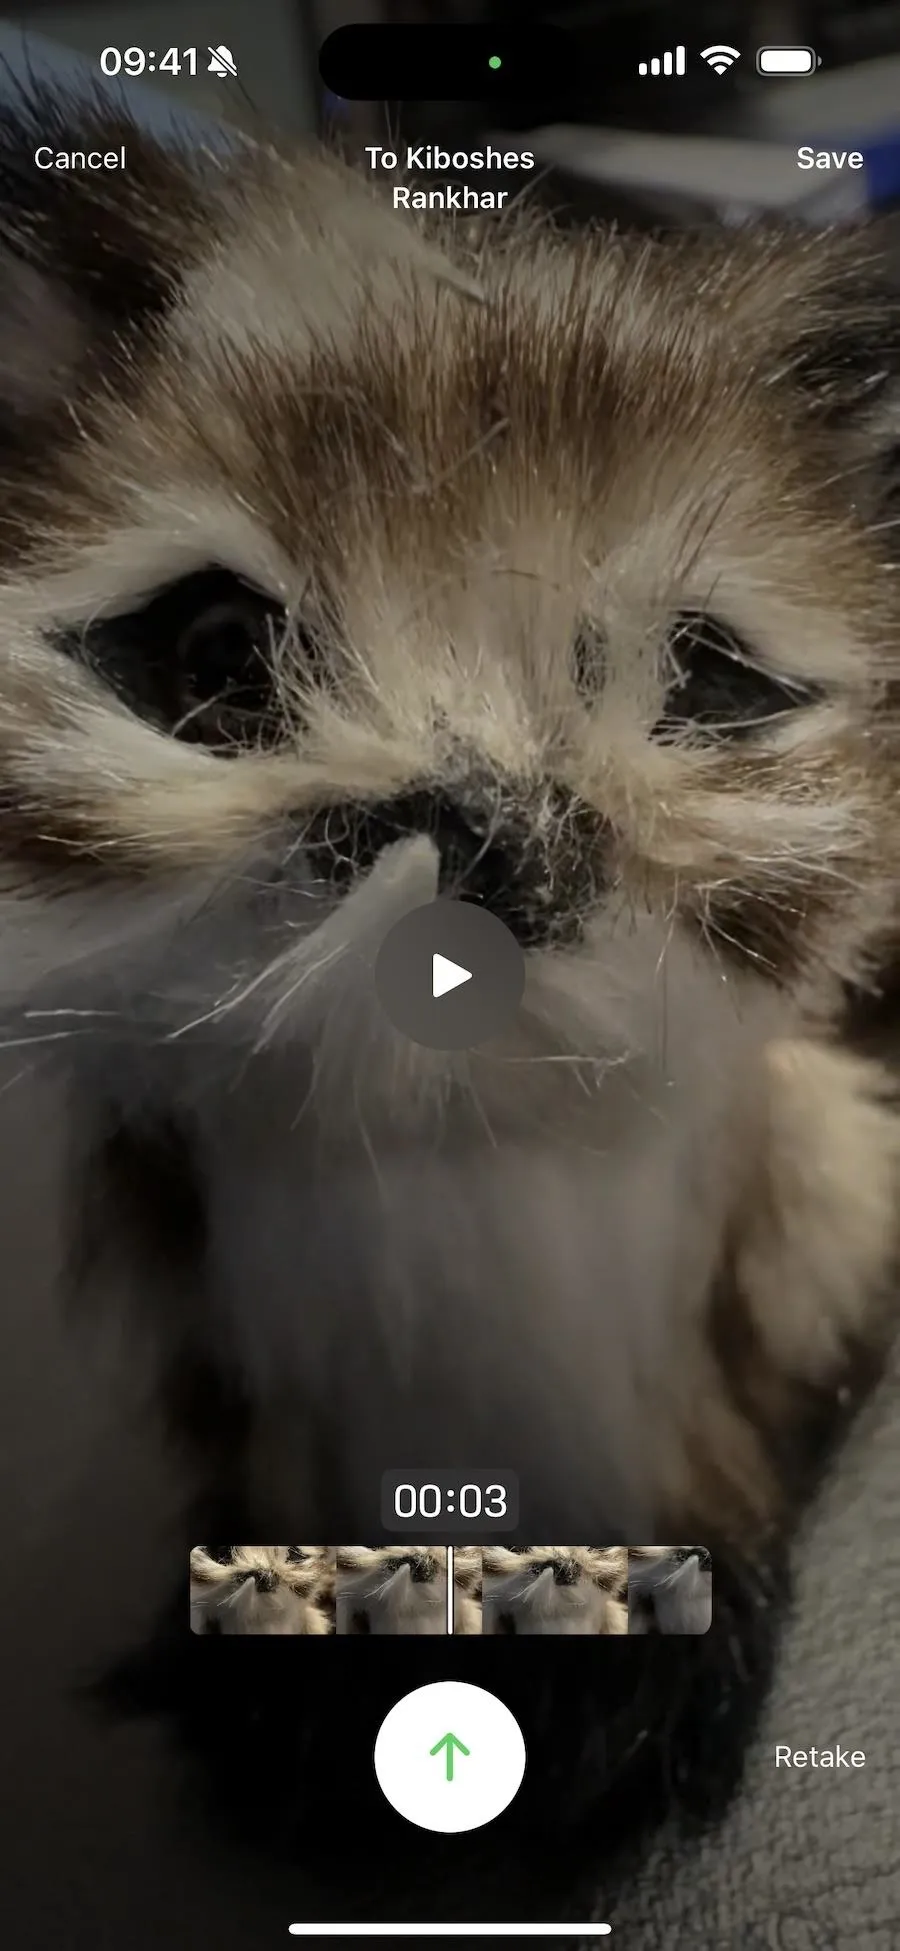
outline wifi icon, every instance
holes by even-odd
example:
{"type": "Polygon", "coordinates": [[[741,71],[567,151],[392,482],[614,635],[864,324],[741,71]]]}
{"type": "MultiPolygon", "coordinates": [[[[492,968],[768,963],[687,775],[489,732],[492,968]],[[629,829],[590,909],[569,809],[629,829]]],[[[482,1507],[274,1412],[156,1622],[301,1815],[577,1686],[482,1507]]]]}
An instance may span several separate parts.
{"type": "Polygon", "coordinates": [[[726,45],[713,45],[701,51],[701,57],[716,73],[721,75],[740,58],[740,51],[726,45]]]}

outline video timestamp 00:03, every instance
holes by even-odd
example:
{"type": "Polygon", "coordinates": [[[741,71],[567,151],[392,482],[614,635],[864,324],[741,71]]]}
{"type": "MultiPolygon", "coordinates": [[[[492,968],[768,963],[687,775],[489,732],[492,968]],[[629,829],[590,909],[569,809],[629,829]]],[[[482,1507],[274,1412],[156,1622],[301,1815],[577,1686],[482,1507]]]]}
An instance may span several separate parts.
{"type": "Polygon", "coordinates": [[[518,1523],[519,1509],[518,1481],[514,1472],[505,1470],[463,1472],[444,1468],[428,1470],[385,1471],[381,1484],[381,1521],[390,1531],[410,1524],[416,1531],[466,1528],[470,1526],[497,1534],[515,1529],[518,1523]]]}

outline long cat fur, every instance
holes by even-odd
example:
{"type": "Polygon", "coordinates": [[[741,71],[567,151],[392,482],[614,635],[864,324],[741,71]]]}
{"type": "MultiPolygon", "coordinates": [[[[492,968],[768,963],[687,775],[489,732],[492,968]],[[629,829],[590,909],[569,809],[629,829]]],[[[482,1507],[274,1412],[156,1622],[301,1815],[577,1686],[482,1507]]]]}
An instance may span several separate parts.
{"type": "MultiPolygon", "coordinates": [[[[446,1551],[441,1547],[388,1546],[384,1547],[340,1547],[337,1552],[336,1619],[338,1632],[356,1634],[444,1634],[447,1630],[447,1578],[446,1551]]],[[[481,1551],[472,1547],[458,1547],[454,1555],[454,1632],[468,1637],[481,1632],[481,1551]]]]}
{"type": "Polygon", "coordinates": [[[626,1548],[530,1547],[518,1552],[495,1546],[485,1548],[483,1562],[484,1632],[516,1636],[544,1634],[617,1635],[628,1631],[627,1583],[628,1559],[626,1548]]]}
{"type": "Polygon", "coordinates": [[[272,1634],[280,1636],[323,1636],[334,1630],[335,1584],[334,1555],[327,1547],[233,1546],[218,1550],[198,1545],[190,1553],[190,1613],[192,1630],[203,1635],[213,1632],[223,1635],[272,1634]]]}
{"type": "MultiPolygon", "coordinates": [[[[130,1333],[183,1455],[191,1536],[209,1534],[223,1485],[250,1535],[372,1536],[381,1469],[501,1457],[522,1479],[522,1537],[707,1538],[716,1556],[716,1622],[703,1641],[570,1650],[565,1668],[486,1667],[526,1721],[534,1760],[511,1820],[568,1823],[604,1808],[604,1848],[672,1797],[714,1805],[769,1658],[784,1548],[822,1441],[878,1363],[892,1327],[900,1128],[886,1039],[858,1042],[859,1011],[889,991],[897,938],[899,585],[890,498],[900,327],[877,233],[806,235],[779,228],[654,240],[529,223],[428,234],[388,211],[333,157],[247,142],[215,155],[159,143],[107,109],[39,95],[5,109],[0,140],[0,944],[0,1014],[16,1062],[40,1071],[68,1120],[73,1221],[69,1274],[130,1333]],[[389,926],[441,890],[498,910],[527,947],[525,1002],[505,1037],[447,1056],[404,1042],[379,1011],[370,970],[389,926]],[[182,689],[165,641],[159,671],[122,663],[123,615],[213,563],[270,598],[269,704],[242,732],[182,689]],[[744,647],[724,657],[731,681],[769,673],[782,708],[756,727],[677,720],[678,619],[690,615],[698,660],[716,618],[744,647]],[[116,182],[31,169],[34,142],[110,148],[124,138],[130,166],[116,182]]],[[[344,1709],[437,1670],[418,1641],[395,1668],[356,1665],[341,1689],[344,1709]]],[[[294,1766],[267,1789],[305,1808],[304,1774],[294,1766]]],[[[293,1753],[315,1738],[315,1708],[305,1699],[293,1753]]],[[[316,1805],[328,1805],[330,1763],[317,1745],[316,1805]]],[[[244,1721],[248,1757],[267,1725],[261,1708],[244,1721]]]]}
{"type": "Polygon", "coordinates": [[[446,1552],[442,1549],[406,1547],[395,1551],[390,1548],[341,1547],[337,1557],[337,1628],[339,1632],[377,1634],[444,1634],[447,1628],[446,1552]]]}
{"type": "Polygon", "coordinates": [[[633,1547],[628,1554],[627,1630],[631,1633],[706,1633],[712,1624],[712,1573],[709,1554],[703,1547],[658,1547],[633,1547]]]}

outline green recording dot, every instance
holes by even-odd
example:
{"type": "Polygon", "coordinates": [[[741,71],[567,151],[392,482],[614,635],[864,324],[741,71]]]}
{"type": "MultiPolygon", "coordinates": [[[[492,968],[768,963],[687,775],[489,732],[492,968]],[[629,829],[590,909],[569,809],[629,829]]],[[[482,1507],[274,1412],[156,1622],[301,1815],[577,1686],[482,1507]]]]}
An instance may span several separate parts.
{"type": "Polygon", "coordinates": [[[488,59],[488,66],[494,70],[498,70],[502,64],[501,57],[497,56],[493,56],[488,59]]]}

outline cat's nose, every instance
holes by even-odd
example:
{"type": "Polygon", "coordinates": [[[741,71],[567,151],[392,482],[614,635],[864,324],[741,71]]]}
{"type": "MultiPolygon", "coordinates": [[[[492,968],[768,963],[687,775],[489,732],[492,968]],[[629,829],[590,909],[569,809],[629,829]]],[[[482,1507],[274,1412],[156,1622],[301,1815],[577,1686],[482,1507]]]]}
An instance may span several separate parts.
{"type": "Polygon", "coordinates": [[[258,1593],[269,1593],[275,1590],[278,1582],[277,1575],[272,1570],[254,1572],[254,1578],[255,1586],[258,1593]]]}
{"type": "MultiPolygon", "coordinates": [[[[575,942],[606,885],[609,831],[603,820],[560,788],[547,788],[534,795],[532,811],[525,796],[487,790],[463,780],[457,788],[420,789],[368,808],[330,810],[330,835],[340,830],[343,851],[349,870],[366,871],[389,844],[424,833],[433,839],[440,856],[439,892],[444,896],[478,902],[503,922],[523,948],[575,942]]],[[[315,861],[318,848],[309,830],[305,846],[315,861]]]]}
{"type": "Polygon", "coordinates": [[[522,820],[499,812],[489,817],[461,798],[440,795],[433,803],[431,832],[440,855],[439,892],[484,905],[507,926],[522,947],[539,946],[552,940],[571,939],[577,933],[576,918],[570,898],[561,908],[549,849],[522,820]]]}

